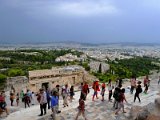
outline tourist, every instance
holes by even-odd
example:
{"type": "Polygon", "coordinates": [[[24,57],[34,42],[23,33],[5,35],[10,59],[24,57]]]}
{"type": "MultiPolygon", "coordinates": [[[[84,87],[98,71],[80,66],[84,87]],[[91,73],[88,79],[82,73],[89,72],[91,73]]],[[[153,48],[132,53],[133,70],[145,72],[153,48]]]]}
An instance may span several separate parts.
{"type": "Polygon", "coordinates": [[[26,95],[27,93],[27,95],[29,98],[29,104],[31,102],[32,94],[32,93],[28,88],[26,95]]]}
{"type": "Polygon", "coordinates": [[[114,88],[118,87],[118,83],[119,85],[118,81],[119,80],[116,80],[114,88]]]}
{"type": "Polygon", "coordinates": [[[16,98],[17,107],[19,104],[19,93],[17,93],[16,98]]]}
{"type": "Polygon", "coordinates": [[[76,117],[75,120],[78,120],[78,118],[82,113],[82,116],[86,119],[84,120],[88,120],[87,119],[85,115],[85,100],[84,102],[85,98],[83,97],[82,96],[79,100],[78,112],[76,117]]]}
{"type": "Polygon", "coordinates": [[[63,88],[62,86],[62,91],[63,103],[64,107],[68,106],[68,98],[69,92],[67,83],[63,88]]]}
{"type": "Polygon", "coordinates": [[[114,101],[113,106],[113,108],[118,109],[118,102],[120,98],[119,96],[121,91],[122,90],[118,87],[116,87],[113,94],[114,101]]]}
{"type": "Polygon", "coordinates": [[[104,97],[105,91],[106,86],[104,82],[102,85],[101,93],[102,97],[102,100],[100,101],[104,101],[104,97]]]}
{"type": "Polygon", "coordinates": [[[74,94],[75,96],[74,90],[74,86],[71,86],[70,91],[70,102],[72,102],[73,98],[74,94]]]}
{"type": "Polygon", "coordinates": [[[132,76],[131,81],[130,79],[131,85],[130,93],[133,94],[134,89],[136,86],[136,77],[132,76]]]}
{"type": "Polygon", "coordinates": [[[24,101],[23,102],[24,94],[23,89],[20,93],[20,98],[22,101],[23,103],[24,101]]]}
{"type": "Polygon", "coordinates": [[[59,99],[58,101],[58,92],[57,91],[53,91],[52,94],[52,96],[50,96],[51,100],[51,106],[52,112],[51,116],[53,119],[54,120],[56,119],[56,113],[58,113],[57,108],[59,99]]]}
{"type": "Polygon", "coordinates": [[[3,111],[1,112],[5,111],[8,116],[9,114],[7,106],[5,99],[5,92],[3,90],[2,93],[0,95],[0,111],[3,111]]]}
{"type": "Polygon", "coordinates": [[[46,95],[47,99],[48,109],[50,109],[50,101],[51,97],[50,99],[51,93],[51,92],[49,88],[47,88],[46,93],[47,97],[46,95]]]}
{"type": "Polygon", "coordinates": [[[136,88],[136,92],[134,98],[134,103],[136,99],[136,96],[139,100],[140,103],[141,101],[139,95],[142,91],[141,85],[141,81],[138,81],[138,84],[136,88]]]}
{"type": "Polygon", "coordinates": [[[92,87],[94,91],[93,98],[92,96],[92,101],[94,101],[94,99],[95,95],[98,100],[98,91],[100,91],[99,86],[98,80],[97,80],[93,82],[93,86],[92,87]]]}
{"type": "Polygon", "coordinates": [[[83,90],[82,92],[83,88],[83,84],[82,82],[79,88],[81,92],[80,97],[81,98],[83,94],[83,90]]]}
{"type": "Polygon", "coordinates": [[[35,105],[35,96],[34,92],[32,92],[32,96],[31,103],[33,105],[35,105]]]}
{"type": "Polygon", "coordinates": [[[89,87],[86,81],[84,85],[83,86],[82,91],[85,101],[87,97],[87,96],[90,91],[89,92],[89,87]]]}
{"type": "Polygon", "coordinates": [[[112,83],[111,79],[109,79],[108,86],[109,96],[108,97],[108,101],[112,101],[111,96],[112,98],[112,83]]]}
{"type": "Polygon", "coordinates": [[[28,104],[28,107],[30,107],[29,102],[30,104],[30,97],[26,94],[24,94],[23,100],[25,105],[25,109],[28,104]]]}
{"type": "Polygon", "coordinates": [[[58,85],[56,85],[56,87],[52,89],[51,93],[52,95],[55,91],[57,93],[58,101],[58,105],[56,106],[57,110],[56,111],[57,113],[61,113],[61,111],[59,109],[59,90],[60,86],[58,85]]]}
{"type": "Polygon", "coordinates": [[[122,79],[119,79],[118,87],[122,86],[122,79]]]}
{"type": "Polygon", "coordinates": [[[40,108],[41,112],[39,116],[42,116],[46,114],[47,100],[47,96],[45,91],[43,90],[45,89],[40,89],[40,101],[39,99],[40,103],[40,108]],[[43,111],[44,111],[44,112],[43,113],[43,111]]]}
{"type": "Polygon", "coordinates": [[[13,106],[13,104],[15,97],[14,93],[11,92],[10,95],[11,106],[13,106]]]}
{"type": "Polygon", "coordinates": [[[118,103],[118,108],[115,113],[117,116],[118,112],[122,109],[121,108],[123,109],[123,113],[127,113],[126,112],[124,109],[124,103],[123,103],[125,99],[126,104],[127,102],[127,101],[125,97],[125,93],[124,95],[125,91],[125,89],[123,88],[120,92],[119,98],[120,96],[118,103]]]}
{"type": "Polygon", "coordinates": [[[158,86],[160,83],[160,77],[159,75],[158,86]]]}
{"type": "Polygon", "coordinates": [[[148,90],[149,84],[149,79],[147,74],[146,77],[144,79],[144,85],[145,89],[144,92],[146,95],[148,90]]]}

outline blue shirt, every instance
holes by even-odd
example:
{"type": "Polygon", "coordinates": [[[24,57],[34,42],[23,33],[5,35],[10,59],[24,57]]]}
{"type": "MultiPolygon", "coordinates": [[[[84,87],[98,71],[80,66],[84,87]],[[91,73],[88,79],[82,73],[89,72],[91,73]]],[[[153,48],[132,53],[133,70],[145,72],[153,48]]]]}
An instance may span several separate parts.
{"type": "Polygon", "coordinates": [[[51,96],[51,107],[53,107],[57,105],[58,105],[58,97],[56,96],[51,96]]]}

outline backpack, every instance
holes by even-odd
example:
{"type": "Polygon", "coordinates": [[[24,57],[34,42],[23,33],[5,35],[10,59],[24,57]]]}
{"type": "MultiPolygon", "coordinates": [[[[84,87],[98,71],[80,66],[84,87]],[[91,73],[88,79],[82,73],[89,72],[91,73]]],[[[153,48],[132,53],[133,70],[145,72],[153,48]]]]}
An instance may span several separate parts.
{"type": "Polygon", "coordinates": [[[142,88],[140,87],[139,89],[139,93],[142,93],[142,88]]]}
{"type": "Polygon", "coordinates": [[[143,89],[142,91],[141,85],[138,85],[138,87],[136,91],[139,93],[142,93],[143,89]]]}
{"type": "Polygon", "coordinates": [[[114,91],[113,97],[114,97],[116,101],[120,102],[121,97],[121,93],[117,92],[119,91],[114,91]]]}

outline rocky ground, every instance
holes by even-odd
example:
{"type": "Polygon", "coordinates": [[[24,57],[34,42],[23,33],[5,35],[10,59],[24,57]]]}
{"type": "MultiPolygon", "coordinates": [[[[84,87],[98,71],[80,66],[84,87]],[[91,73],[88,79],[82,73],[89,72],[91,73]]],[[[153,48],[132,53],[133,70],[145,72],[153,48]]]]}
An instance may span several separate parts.
{"type": "MultiPolygon", "coordinates": [[[[141,109],[141,112],[145,110],[143,109],[147,107],[151,109],[149,109],[147,114],[151,115],[147,118],[145,119],[152,120],[156,120],[160,117],[154,114],[150,114],[152,112],[157,110],[154,110],[156,104],[153,104],[156,98],[160,97],[160,85],[157,85],[157,81],[158,75],[159,74],[150,76],[151,78],[151,85],[149,88],[148,94],[140,93],[141,103],[138,102],[138,99],[134,104],[133,100],[134,96],[129,93],[129,82],[124,82],[126,83],[122,86],[126,89],[126,98],[128,102],[128,104],[125,104],[125,109],[127,113],[124,113],[120,112],[119,115],[115,115],[115,111],[112,106],[113,106],[113,103],[112,102],[108,102],[107,97],[108,99],[108,91],[106,91],[105,96],[105,100],[103,103],[101,100],[101,96],[93,102],[91,99],[92,99],[93,90],[91,90],[86,101],[86,115],[88,119],[89,120],[132,120],[136,119],[138,114],[141,113],[139,112],[141,109]]],[[[51,119],[50,115],[51,113],[50,109],[47,113],[47,115],[40,117],[38,116],[39,112],[40,114],[39,105],[37,105],[26,109],[22,108],[17,108],[15,107],[10,109],[17,111],[15,110],[19,110],[16,112],[11,113],[8,117],[4,117],[0,118],[0,119],[9,120],[49,120],[51,119]]],[[[78,99],[80,95],[80,92],[76,92],[76,95],[74,96],[75,100],[71,103],[69,103],[69,107],[63,108],[62,104],[62,100],[60,100],[60,109],[63,112],[57,115],[57,120],[74,120],[77,113],[78,99]]],[[[83,118],[79,116],[79,120],[83,120],[83,118]]],[[[142,78],[138,79],[141,80],[141,79],[142,78]]]]}

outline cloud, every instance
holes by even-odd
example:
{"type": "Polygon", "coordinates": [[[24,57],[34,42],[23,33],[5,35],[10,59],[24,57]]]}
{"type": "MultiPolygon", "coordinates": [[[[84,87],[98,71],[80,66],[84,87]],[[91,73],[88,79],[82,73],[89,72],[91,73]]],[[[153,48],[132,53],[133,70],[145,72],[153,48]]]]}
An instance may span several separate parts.
{"type": "Polygon", "coordinates": [[[64,15],[75,16],[89,16],[104,15],[108,15],[117,13],[119,10],[111,2],[111,0],[95,0],[97,1],[91,0],[82,0],[78,1],[74,0],[75,1],[69,0],[65,1],[59,0],[38,0],[5,0],[7,1],[6,3],[15,8],[19,8],[21,9],[28,14],[32,14],[37,16],[40,15],[40,16],[45,15],[61,15],[66,16],[64,15]]]}
{"type": "Polygon", "coordinates": [[[87,2],[89,1],[85,2],[87,1],[81,1],[79,2],[66,2],[62,3],[62,2],[58,4],[55,8],[58,12],[59,10],[59,13],[64,14],[72,15],[81,16],[91,16],[103,14],[114,14],[118,12],[118,9],[114,6],[106,2],[102,2],[98,1],[94,2],[93,1],[87,2]]]}

